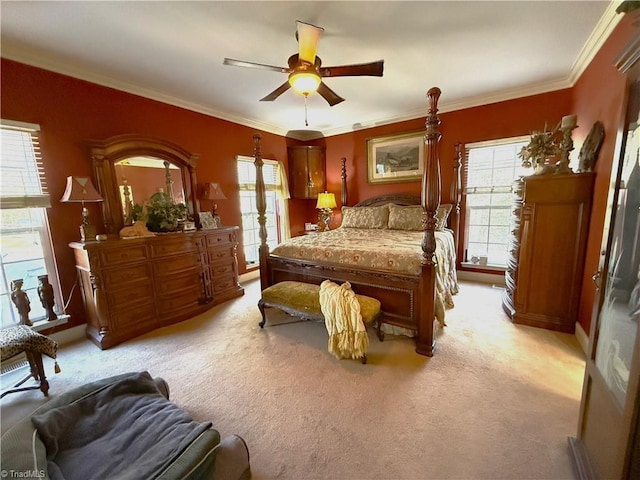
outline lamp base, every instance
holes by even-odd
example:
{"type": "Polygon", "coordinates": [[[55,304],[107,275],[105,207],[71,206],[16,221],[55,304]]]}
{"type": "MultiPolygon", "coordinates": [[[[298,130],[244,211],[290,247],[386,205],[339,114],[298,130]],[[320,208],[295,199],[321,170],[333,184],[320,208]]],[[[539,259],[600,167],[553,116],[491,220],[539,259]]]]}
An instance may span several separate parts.
{"type": "Polygon", "coordinates": [[[96,229],[94,225],[88,224],[84,224],[80,226],[80,231],[81,241],[83,242],[96,240],[96,229]]]}
{"type": "Polygon", "coordinates": [[[332,210],[330,209],[321,209],[320,212],[319,216],[321,221],[324,226],[322,231],[329,231],[330,229],[330,223],[332,214],[332,210]]]}

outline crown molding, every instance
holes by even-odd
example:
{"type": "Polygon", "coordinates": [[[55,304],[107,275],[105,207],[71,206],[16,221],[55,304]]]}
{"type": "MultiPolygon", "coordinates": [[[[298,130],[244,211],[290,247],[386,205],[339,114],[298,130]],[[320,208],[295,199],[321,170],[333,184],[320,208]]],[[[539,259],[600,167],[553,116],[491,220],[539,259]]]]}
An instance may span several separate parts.
{"type": "MultiPolygon", "coordinates": [[[[366,121],[355,126],[351,125],[323,131],[311,130],[307,131],[299,130],[292,132],[276,126],[204,106],[137,85],[81,69],[70,63],[55,61],[46,56],[36,54],[30,50],[9,45],[5,42],[2,46],[2,57],[39,68],[161,102],[265,132],[302,141],[338,135],[415,119],[426,116],[427,105],[425,100],[424,107],[396,116],[366,121]]],[[[617,14],[615,10],[619,2],[612,0],[580,52],[567,77],[543,83],[501,91],[493,94],[477,96],[451,102],[446,102],[446,93],[439,106],[439,112],[443,113],[470,108],[563,89],[572,87],[577,81],[621,19],[622,15],[617,14]]]]}
{"type": "Polygon", "coordinates": [[[29,50],[10,46],[5,44],[2,48],[1,56],[4,58],[63,75],[139,96],[213,117],[281,136],[286,136],[287,130],[275,126],[207,107],[151,89],[146,88],[139,85],[126,82],[79,68],[72,64],[52,60],[45,56],[36,54],[29,50]]]}
{"type": "Polygon", "coordinates": [[[582,49],[571,68],[568,78],[571,86],[575,84],[615,28],[624,16],[619,14],[615,11],[620,2],[615,0],[612,0],[584,45],[582,49]]]}

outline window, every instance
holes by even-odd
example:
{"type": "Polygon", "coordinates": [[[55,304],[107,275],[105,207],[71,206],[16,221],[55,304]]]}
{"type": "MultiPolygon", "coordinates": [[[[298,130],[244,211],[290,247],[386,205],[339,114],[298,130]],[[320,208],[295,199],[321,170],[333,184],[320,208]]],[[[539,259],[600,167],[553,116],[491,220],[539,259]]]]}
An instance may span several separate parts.
{"type": "MultiPolygon", "coordinates": [[[[256,170],[253,158],[237,156],[237,164],[243,236],[243,246],[247,268],[259,265],[259,249],[260,243],[258,217],[255,188],[256,178],[256,170]]],[[[288,225],[288,216],[285,203],[281,200],[288,197],[287,189],[279,180],[281,176],[279,171],[280,167],[277,161],[270,160],[263,160],[264,164],[262,169],[266,193],[266,218],[267,240],[270,250],[274,248],[281,240],[288,237],[286,229],[288,225]]]]}
{"type": "Polygon", "coordinates": [[[23,279],[23,289],[29,297],[31,310],[29,316],[32,322],[46,318],[46,313],[40,302],[37,290],[39,275],[47,274],[53,287],[58,310],[62,306],[60,289],[55,266],[45,209],[50,206],[42,169],[38,140],[39,125],[2,120],[0,127],[1,139],[0,174],[0,300],[1,311],[0,326],[5,327],[17,324],[20,316],[11,300],[11,280],[23,279]]]}
{"type": "Polygon", "coordinates": [[[521,166],[521,160],[518,156],[520,149],[528,143],[528,136],[502,140],[470,144],[466,145],[466,156],[463,191],[466,209],[465,262],[485,265],[484,258],[486,256],[486,265],[496,267],[506,267],[510,232],[510,223],[512,200],[511,188],[513,182],[518,176],[526,174],[526,170],[521,166]]]}

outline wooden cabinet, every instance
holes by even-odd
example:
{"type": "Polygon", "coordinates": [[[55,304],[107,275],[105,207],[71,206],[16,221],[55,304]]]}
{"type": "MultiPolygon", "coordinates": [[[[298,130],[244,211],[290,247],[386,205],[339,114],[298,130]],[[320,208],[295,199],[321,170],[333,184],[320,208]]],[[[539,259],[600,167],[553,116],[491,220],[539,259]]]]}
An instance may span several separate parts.
{"type": "Polygon", "coordinates": [[[87,320],[87,337],[103,349],[107,348],[159,327],[187,319],[215,305],[243,294],[243,290],[238,281],[236,250],[238,243],[238,227],[224,227],[213,230],[168,234],[145,238],[115,239],[100,242],[74,243],[69,244],[74,252],[87,320]]]}
{"type": "Polygon", "coordinates": [[[515,182],[513,188],[514,198],[512,212],[510,255],[505,276],[506,289],[503,295],[503,307],[515,323],[573,333],[575,328],[583,270],[594,177],[592,173],[545,175],[523,177],[515,182]]]}
{"type": "Polygon", "coordinates": [[[325,150],[323,147],[311,146],[296,146],[288,148],[289,172],[290,193],[292,198],[305,199],[317,198],[318,193],[325,191],[325,150]]]}

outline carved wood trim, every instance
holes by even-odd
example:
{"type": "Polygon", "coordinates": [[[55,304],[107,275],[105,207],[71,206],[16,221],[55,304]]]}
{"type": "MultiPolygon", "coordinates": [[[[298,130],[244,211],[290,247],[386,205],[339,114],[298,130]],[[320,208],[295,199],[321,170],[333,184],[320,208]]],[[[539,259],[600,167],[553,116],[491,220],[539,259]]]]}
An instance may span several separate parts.
{"type": "Polygon", "coordinates": [[[86,142],[89,147],[98,189],[104,200],[101,204],[105,231],[110,235],[117,235],[124,225],[123,213],[117,179],[115,177],[115,170],[114,163],[126,158],[136,156],[148,156],[168,161],[181,168],[185,200],[189,212],[198,222],[199,203],[195,196],[197,184],[195,169],[200,155],[190,153],[179,146],[165,140],[136,134],[125,134],[111,137],[105,140],[90,140],[86,142]]]}

